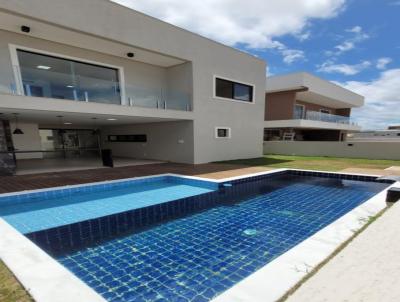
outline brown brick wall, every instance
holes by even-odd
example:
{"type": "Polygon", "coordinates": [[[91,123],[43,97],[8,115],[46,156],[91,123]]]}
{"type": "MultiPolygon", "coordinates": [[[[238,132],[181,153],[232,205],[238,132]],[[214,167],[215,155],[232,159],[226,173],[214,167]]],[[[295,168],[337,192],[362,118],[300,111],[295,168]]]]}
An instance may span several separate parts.
{"type": "Polygon", "coordinates": [[[296,100],[296,103],[299,104],[304,105],[306,111],[318,111],[318,112],[322,109],[330,110],[330,114],[336,114],[336,109],[324,106],[319,105],[317,104],[309,103],[302,101],[296,100]]]}
{"type": "Polygon", "coordinates": [[[274,93],[266,94],[265,119],[266,120],[287,120],[293,118],[294,107],[296,95],[296,91],[290,91],[288,92],[278,92],[274,93]]]}
{"type": "Polygon", "coordinates": [[[330,110],[330,113],[333,114],[350,117],[351,112],[351,108],[345,108],[337,109],[306,102],[298,100],[296,100],[296,91],[287,91],[283,92],[266,93],[265,120],[282,120],[293,119],[294,107],[295,103],[300,104],[305,106],[305,111],[316,111],[318,112],[322,109],[330,110]]]}
{"type": "Polygon", "coordinates": [[[351,113],[351,108],[342,108],[340,109],[336,109],[336,114],[339,115],[347,117],[349,117],[351,113]]]}

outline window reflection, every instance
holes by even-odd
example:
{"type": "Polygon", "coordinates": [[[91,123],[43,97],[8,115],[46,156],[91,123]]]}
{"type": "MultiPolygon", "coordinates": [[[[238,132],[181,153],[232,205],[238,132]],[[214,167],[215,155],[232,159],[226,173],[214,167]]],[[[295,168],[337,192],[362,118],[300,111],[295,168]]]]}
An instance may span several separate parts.
{"type": "Polygon", "coordinates": [[[21,76],[25,95],[31,96],[94,102],[116,104],[121,104],[120,87],[117,69],[51,56],[45,55],[23,50],[17,50],[21,76]]]}

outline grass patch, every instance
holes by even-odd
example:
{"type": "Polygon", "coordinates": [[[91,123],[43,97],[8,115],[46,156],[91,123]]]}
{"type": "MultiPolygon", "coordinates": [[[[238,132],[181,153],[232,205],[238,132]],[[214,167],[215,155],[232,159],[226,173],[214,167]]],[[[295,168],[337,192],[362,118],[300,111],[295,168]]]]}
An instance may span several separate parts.
{"type": "Polygon", "coordinates": [[[33,300],[18,281],[4,264],[1,260],[0,263],[0,302],[32,302],[33,300]]]}
{"type": "Polygon", "coordinates": [[[289,168],[304,169],[330,171],[339,171],[348,168],[382,169],[392,166],[400,166],[400,160],[379,160],[361,159],[347,158],[304,156],[269,155],[265,155],[265,156],[258,158],[236,160],[219,162],[219,163],[230,164],[235,164],[249,166],[264,166],[274,168],[289,168]]]}

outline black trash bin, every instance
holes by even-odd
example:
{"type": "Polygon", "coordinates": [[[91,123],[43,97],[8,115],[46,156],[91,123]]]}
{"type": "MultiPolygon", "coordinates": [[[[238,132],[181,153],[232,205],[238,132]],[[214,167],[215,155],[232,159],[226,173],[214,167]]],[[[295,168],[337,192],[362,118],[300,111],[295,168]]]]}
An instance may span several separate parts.
{"type": "Polygon", "coordinates": [[[387,192],[386,202],[393,203],[394,203],[400,200],[400,188],[395,187],[391,187],[387,192]]]}
{"type": "Polygon", "coordinates": [[[110,149],[102,149],[101,151],[103,166],[112,167],[114,167],[112,155],[112,150],[110,149]]]}

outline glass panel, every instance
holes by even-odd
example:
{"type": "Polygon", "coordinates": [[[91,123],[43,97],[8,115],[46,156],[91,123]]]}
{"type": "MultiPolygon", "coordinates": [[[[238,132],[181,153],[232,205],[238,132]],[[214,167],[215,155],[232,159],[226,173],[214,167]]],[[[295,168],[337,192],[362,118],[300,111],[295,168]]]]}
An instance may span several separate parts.
{"type": "Polygon", "coordinates": [[[253,89],[251,86],[243,84],[230,81],[217,78],[216,81],[216,96],[242,101],[249,102],[253,102],[252,97],[253,89]]]}
{"type": "Polygon", "coordinates": [[[234,99],[239,100],[250,102],[252,101],[252,86],[236,83],[234,85],[234,99]]]}
{"type": "Polygon", "coordinates": [[[217,97],[221,97],[233,99],[233,83],[229,81],[217,78],[216,81],[216,95],[217,97]]]}
{"type": "Polygon", "coordinates": [[[117,69],[100,66],[56,57],[21,50],[17,50],[20,67],[21,76],[25,95],[31,96],[84,101],[88,101],[115,104],[121,104],[121,100],[118,75],[117,69]]]}
{"type": "Polygon", "coordinates": [[[218,128],[217,131],[217,136],[221,138],[226,137],[230,136],[229,135],[229,130],[225,128],[218,128]]]}
{"type": "Polygon", "coordinates": [[[295,119],[303,119],[304,117],[304,106],[300,105],[295,105],[294,116],[295,119]]]}
{"type": "Polygon", "coordinates": [[[43,152],[44,158],[56,158],[80,156],[97,156],[99,145],[99,136],[93,130],[79,129],[40,129],[39,132],[41,139],[41,149],[47,151],[53,151],[51,152],[43,152]]]}

